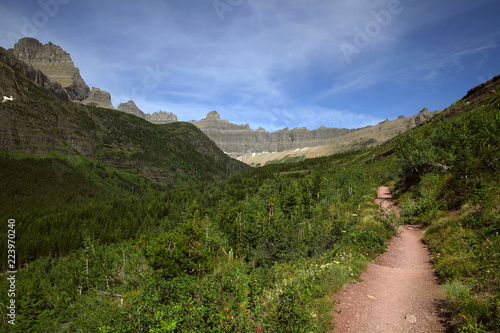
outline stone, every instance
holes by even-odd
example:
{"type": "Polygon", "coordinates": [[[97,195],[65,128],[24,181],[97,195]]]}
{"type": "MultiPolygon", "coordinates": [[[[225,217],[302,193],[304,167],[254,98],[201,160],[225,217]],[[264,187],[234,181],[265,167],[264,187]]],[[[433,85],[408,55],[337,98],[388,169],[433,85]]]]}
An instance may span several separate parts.
{"type": "Polygon", "coordinates": [[[405,316],[405,321],[411,324],[415,324],[417,320],[416,316],[409,314],[405,316]]]}
{"type": "Polygon", "coordinates": [[[140,110],[132,100],[127,101],[129,102],[124,103],[120,103],[117,108],[117,110],[131,114],[132,114],[141,118],[145,119],[146,115],[140,110]]]}
{"type": "Polygon", "coordinates": [[[164,124],[176,122],[178,121],[178,119],[176,115],[172,113],[168,113],[164,111],[158,111],[160,112],[155,112],[152,114],[147,114],[145,115],[145,119],[152,123],[157,124],[164,124]]]}
{"type": "Polygon", "coordinates": [[[72,101],[83,101],[89,96],[90,90],[80,75],[79,69],[75,67],[70,55],[60,47],[50,42],[44,45],[34,38],[27,37],[19,40],[11,51],[17,58],[36,69],[44,73],[50,81],[59,83],[64,89],[72,101]]]}
{"type": "Polygon", "coordinates": [[[430,117],[430,113],[427,108],[423,108],[414,118],[413,121],[415,126],[418,126],[426,122],[427,122],[430,117]]]}
{"type": "Polygon", "coordinates": [[[342,129],[321,127],[320,129],[309,131],[305,128],[295,128],[291,130],[288,128],[281,129],[275,132],[268,132],[262,127],[256,130],[252,130],[248,124],[242,125],[238,125],[222,119],[217,111],[211,111],[204,119],[197,121],[190,121],[201,130],[223,150],[229,154],[247,154],[263,152],[277,152],[284,151],[288,149],[294,149],[330,143],[334,138],[352,131],[347,129],[342,129]]]}
{"type": "Polygon", "coordinates": [[[146,114],[136,106],[136,104],[130,100],[126,103],[121,103],[117,108],[117,110],[132,114],[148,121],[155,124],[165,124],[179,121],[176,115],[170,112],[161,111],[150,114],[146,114]]]}
{"type": "Polygon", "coordinates": [[[105,108],[114,109],[114,108],[111,102],[111,96],[109,92],[100,89],[95,87],[93,87],[90,93],[89,97],[82,102],[83,104],[91,106],[95,106],[105,108]]]}
{"type": "Polygon", "coordinates": [[[215,120],[220,119],[220,116],[218,112],[214,110],[214,111],[209,112],[207,115],[206,119],[213,119],[215,120]]]}
{"type": "MultiPolygon", "coordinates": [[[[40,70],[36,69],[32,66],[27,64],[19,59],[13,54],[11,50],[8,51],[0,47],[0,59],[9,65],[15,68],[21,72],[29,78],[53,93],[55,95],[62,100],[68,101],[69,97],[67,93],[63,87],[59,83],[50,81],[48,77],[40,70]]],[[[12,91],[9,93],[14,94],[14,92],[12,91]]]]}

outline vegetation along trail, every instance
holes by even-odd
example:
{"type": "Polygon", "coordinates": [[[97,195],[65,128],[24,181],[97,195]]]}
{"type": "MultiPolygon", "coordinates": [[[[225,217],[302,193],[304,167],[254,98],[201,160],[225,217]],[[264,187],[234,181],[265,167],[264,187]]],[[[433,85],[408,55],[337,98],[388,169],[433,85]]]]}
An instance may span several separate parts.
{"type": "MultiPolygon", "coordinates": [[[[440,315],[441,293],[435,273],[431,268],[429,251],[422,241],[422,227],[412,226],[400,226],[399,235],[395,237],[385,253],[379,256],[374,264],[370,264],[367,270],[361,277],[361,282],[351,285],[345,290],[340,292],[337,296],[339,302],[336,307],[335,333],[352,332],[439,332],[445,331],[440,315]]],[[[381,204],[383,208],[398,209],[392,204],[390,190],[386,187],[379,187],[377,203],[381,204]]]]}

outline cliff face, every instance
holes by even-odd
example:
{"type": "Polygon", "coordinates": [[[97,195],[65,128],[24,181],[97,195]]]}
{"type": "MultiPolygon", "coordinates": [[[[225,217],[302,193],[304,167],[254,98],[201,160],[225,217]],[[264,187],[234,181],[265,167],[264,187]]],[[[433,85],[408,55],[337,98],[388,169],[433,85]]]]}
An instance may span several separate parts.
{"type": "Polygon", "coordinates": [[[84,103],[82,104],[93,106],[101,107],[105,108],[114,109],[114,108],[111,102],[111,96],[109,92],[101,90],[101,89],[94,87],[93,87],[88,98],[81,102],[84,103]]]}
{"type": "Polygon", "coordinates": [[[412,117],[399,116],[396,120],[386,120],[376,125],[357,129],[350,129],[327,128],[323,126],[315,130],[309,130],[305,128],[283,129],[276,132],[270,133],[261,128],[255,131],[250,129],[249,125],[237,125],[221,119],[219,114],[215,111],[210,112],[205,119],[191,122],[198,127],[224,151],[230,156],[253,166],[261,165],[274,161],[286,161],[323,156],[347,150],[377,145],[409,129],[422,124],[432,118],[433,114],[425,108],[412,117]]]}
{"type": "MultiPolygon", "coordinates": [[[[201,130],[225,152],[230,156],[252,166],[261,165],[273,161],[282,161],[323,156],[346,150],[377,145],[409,129],[428,121],[434,115],[425,108],[412,117],[399,116],[395,121],[386,120],[376,125],[357,129],[344,129],[321,127],[315,130],[309,130],[305,128],[283,129],[271,133],[262,128],[253,131],[248,124],[238,125],[222,119],[217,111],[210,111],[203,120],[189,122],[201,130]]],[[[132,101],[118,105],[118,110],[133,114],[155,124],[163,124],[178,121],[174,114],[161,111],[152,115],[143,113],[132,101]]]]}
{"type": "Polygon", "coordinates": [[[0,149],[8,151],[20,151],[38,156],[45,156],[52,151],[64,156],[83,156],[97,163],[104,163],[112,169],[125,172],[166,185],[178,186],[192,184],[197,182],[225,178],[249,167],[230,158],[217,147],[214,142],[193,125],[185,123],[176,123],[163,126],[158,126],[133,117],[128,117],[117,111],[104,108],[91,108],[79,103],[63,102],[46,89],[33,81],[18,69],[28,66],[0,47],[0,93],[12,96],[13,100],[0,104],[0,149]],[[13,66],[3,60],[3,53],[8,53],[17,65],[13,66]]]}
{"type": "Polygon", "coordinates": [[[155,112],[152,114],[145,114],[145,119],[150,122],[156,124],[165,124],[169,123],[178,122],[178,119],[176,115],[172,113],[168,113],[164,111],[158,111],[160,112],[155,112]]]}
{"type": "Polygon", "coordinates": [[[230,156],[250,165],[254,166],[263,165],[269,162],[276,161],[287,161],[324,156],[344,151],[358,148],[375,146],[412,128],[431,120],[433,116],[441,111],[429,112],[427,108],[423,108],[418,114],[410,117],[400,116],[395,120],[391,121],[387,119],[379,124],[362,128],[350,130],[339,135],[329,136],[329,132],[324,130],[335,130],[322,127],[316,131],[325,135],[319,140],[311,140],[311,134],[304,133],[305,140],[297,140],[295,144],[284,150],[266,151],[253,151],[251,154],[238,152],[229,152],[230,156]]]}
{"type": "Polygon", "coordinates": [[[274,132],[270,133],[261,128],[257,130],[251,130],[248,124],[242,125],[237,125],[230,123],[226,120],[221,120],[219,114],[215,111],[208,113],[206,118],[199,121],[192,121],[193,124],[199,128],[223,150],[228,153],[243,154],[261,152],[277,152],[291,149],[316,146],[326,144],[330,142],[335,138],[346,134],[354,130],[320,127],[319,129],[310,131],[305,128],[295,128],[291,130],[287,128],[274,132]]]}
{"type": "Polygon", "coordinates": [[[126,103],[122,103],[118,105],[117,110],[131,114],[132,114],[138,117],[145,119],[145,115],[136,105],[132,100],[130,100],[126,103]]]}
{"type": "Polygon", "coordinates": [[[168,113],[163,111],[156,112],[152,114],[146,114],[136,106],[136,105],[131,99],[126,103],[121,103],[117,108],[117,110],[132,114],[136,116],[144,119],[152,123],[157,124],[166,124],[175,122],[179,121],[176,115],[172,113],[168,113]]]}
{"type": "Polygon", "coordinates": [[[80,75],[79,68],[75,67],[70,55],[60,47],[50,42],[44,45],[34,38],[21,38],[11,51],[17,58],[41,71],[48,77],[50,81],[59,83],[66,91],[70,99],[74,101],[83,101],[89,96],[90,90],[80,75]]]}
{"type": "MultiPolygon", "coordinates": [[[[23,62],[18,60],[12,53],[0,47],[0,61],[2,61],[13,68],[19,71],[38,84],[43,87],[50,91],[55,95],[62,100],[68,101],[69,97],[65,89],[59,83],[50,81],[48,77],[41,71],[36,69],[29,65],[23,62]]],[[[12,87],[4,86],[3,82],[0,82],[0,88],[3,94],[11,96],[17,97],[17,91],[12,91],[12,87]]]]}

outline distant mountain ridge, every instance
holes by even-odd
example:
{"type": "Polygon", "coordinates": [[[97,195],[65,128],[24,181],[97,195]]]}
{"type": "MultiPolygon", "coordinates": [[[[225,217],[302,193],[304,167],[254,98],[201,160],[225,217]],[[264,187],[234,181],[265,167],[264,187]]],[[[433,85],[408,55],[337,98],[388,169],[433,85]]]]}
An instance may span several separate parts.
{"type": "Polygon", "coordinates": [[[155,124],[166,124],[175,122],[179,121],[176,115],[172,113],[168,113],[163,111],[156,112],[152,114],[147,114],[140,110],[133,101],[130,100],[126,103],[121,103],[117,108],[117,110],[131,114],[135,115],[148,121],[155,124]]]}
{"type": "Polygon", "coordinates": [[[428,121],[440,111],[429,112],[426,107],[417,114],[411,117],[399,116],[396,120],[390,121],[388,119],[376,125],[357,129],[349,129],[327,128],[323,126],[315,130],[309,130],[305,128],[283,129],[270,133],[261,128],[255,131],[250,129],[249,125],[236,125],[221,119],[219,114],[215,111],[210,112],[204,120],[190,122],[199,128],[230,156],[253,166],[263,165],[270,162],[284,162],[328,155],[342,151],[377,145],[409,129],[420,125],[428,121]]]}
{"type": "MultiPolygon", "coordinates": [[[[228,155],[252,166],[262,165],[270,162],[302,159],[327,155],[344,150],[377,145],[411,128],[418,126],[427,121],[440,111],[429,112],[426,107],[417,114],[409,117],[401,116],[391,121],[387,119],[379,124],[358,129],[330,128],[323,126],[315,130],[310,130],[306,128],[282,129],[275,132],[268,132],[262,127],[253,131],[248,124],[238,125],[223,119],[217,111],[210,111],[205,118],[198,121],[189,121],[201,130],[221,148],[228,155]]],[[[118,105],[117,110],[132,114],[151,122],[161,124],[176,122],[178,117],[173,114],[161,111],[152,115],[146,114],[137,107],[133,101],[118,105]]]]}
{"type": "MultiPolygon", "coordinates": [[[[376,125],[357,129],[333,128],[328,128],[324,126],[314,130],[309,130],[305,128],[283,129],[273,132],[267,132],[263,127],[253,131],[248,124],[238,125],[222,119],[217,111],[209,112],[204,119],[190,121],[218,145],[217,146],[230,156],[250,165],[256,166],[275,161],[285,161],[289,159],[298,159],[328,155],[339,151],[377,145],[430,119],[437,111],[431,113],[425,108],[415,115],[410,117],[401,116],[391,121],[387,120],[376,125]]],[[[114,109],[109,93],[94,87],[90,90],[81,77],[78,69],[74,65],[69,54],[60,47],[51,43],[43,45],[34,38],[22,38],[11,51],[17,58],[42,71],[55,86],[52,91],[61,95],[67,95],[69,100],[93,106],[114,109]]],[[[175,114],[163,111],[148,114],[139,109],[132,100],[118,105],[117,110],[134,115],[155,124],[168,124],[178,122],[178,118],[175,114]]]]}

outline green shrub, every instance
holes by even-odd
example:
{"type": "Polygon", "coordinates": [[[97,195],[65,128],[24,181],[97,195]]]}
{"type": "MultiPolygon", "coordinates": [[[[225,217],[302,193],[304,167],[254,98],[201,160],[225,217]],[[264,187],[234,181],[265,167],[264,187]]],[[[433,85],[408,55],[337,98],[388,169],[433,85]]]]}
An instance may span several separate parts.
{"type": "Polygon", "coordinates": [[[204,243],[201,227],[191,222],[186,222],[180,226],[178,231],[160,234],[156,240],[154,249],[149,261],[150,265],[160,274],[166,278],[174,277],[183,274],[187,274],[194,275],[209,271],[213,265],[210,259],[208,251],[204,243]]]}

